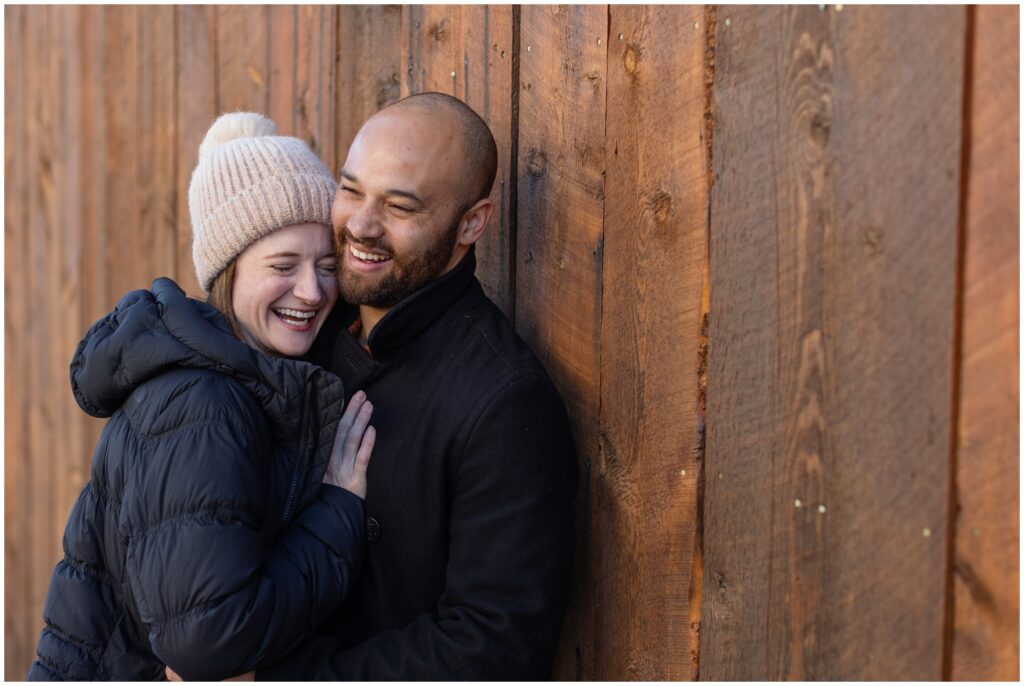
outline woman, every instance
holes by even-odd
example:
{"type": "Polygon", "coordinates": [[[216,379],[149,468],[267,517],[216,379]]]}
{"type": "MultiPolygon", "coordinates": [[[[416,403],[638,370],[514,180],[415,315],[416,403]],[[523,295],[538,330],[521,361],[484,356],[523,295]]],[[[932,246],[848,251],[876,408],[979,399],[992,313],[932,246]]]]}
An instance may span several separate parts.
{"type": "Polygon", "coordinates": [[[370,403],[358,392],[342,416],[343,392],[340,380],[311,364],[293,359],[308,350],[337,297],[336,258],[329,216],[336,182],[318,158],[300,140],[276,136],[273,122],[253,113],[223,115],[207,133],[189,189],[195,269],[210,304],[189,300],[173,281],[157,278],[151,290],[128,293],[115,310],[92,327],[77,348],[71,367],[72,386],[77,403],[91,416],[110,417],[95,451],[91,478],[73,508],[64,536],[64,559],[56,566],[44,610],[45,622],[29,680],[162,680],[165,665],[186,679],[220,679],[245,672],[281,657],[327,618],[342,599],[361,561],[366,468],[374,442],[370,403]]]}

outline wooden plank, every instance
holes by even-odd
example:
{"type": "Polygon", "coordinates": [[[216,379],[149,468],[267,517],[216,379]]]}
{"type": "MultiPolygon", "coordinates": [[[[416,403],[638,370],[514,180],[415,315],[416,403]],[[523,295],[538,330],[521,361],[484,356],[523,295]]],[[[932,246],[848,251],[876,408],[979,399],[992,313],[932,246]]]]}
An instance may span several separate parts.
{"type": "Polygon", "coordinates": [[[267,6],[268,18],[268,76],[266,81],[268,105],[264,113],[277,124],[279,131],[282,135],[294,135],[296,123],[296,94],[297,60],[296,40],[299,7],[293,5],[288,6],[267,6]]]}
{"type": "Polygon", "coordinates": [[[177,97],[176,150],[177,160],[175,185],[177,189],[176,216],[177,260],[177,281],[187,293],[196,297],[202,296],[195,274],[192,256],[191,223],[188,207],[188,191],[189,181],[197,163],[199,146],[218,113],[216,84],[217,74],[214,62],[216,51],[216,10],[211,7],[184,5],[177,8],[177,97]]]}
{"type": "Polygon", "coordinates": [[[4,621],[5,680],[19,680],[24,678],[34,650],[34,625],[28,621],[30,609],[28,589],[31,577],[31,540],[29,526],[33,504],[29,494],[29,463],[31,452],[28,413],[32,392],[27,372],[32,348],[27,329],[30,295],[27,278],[28,232],[28,180],[26,172],[30,164],[27,135],[28,117],[27,88],[32,75],[34,53],[28,51],[28,15],[40,9],[21,6],[5,6],[5,147],[4,292],[6,313],[4,326],[5,414],[4,420],[5,574],[4,600],[6,609],[4,621]]]}
{"type": "Polygon", "coordinates": [[[133,289],[149,286],[152,279],[147,263],[148,255],[140,254],[138,242],[139,228],[135,226],[139,208],[137,189],[136,162],[137,150],[136,125],[139,113],[139,56],[140,52],[136,6],[108,6],[104,8],[103,77],[97,84],[103,94],[102,113],[106,135],[103,149],[94,151],[105,155],[107,183],[103,200],[109,223],[102,229],[107,235],[106,269],[109,275],[110,290],[107,295],[108,309],[124,294],[133,289]]]}
{"type": "MultiPolygon", "coordinates": [[[[80,246],[80,280],[79,287],[81,336],[96,320],[111,310],[114,304],[107,264],[108,225],[112,218],[106,203],[108,193],[105,94],[103,83],[106,43],[106,20],[102,6],[79,7],[75,17],[77,32],[76,41],[79,47],[75,79],[82,85],[78,92],[78,101],[70,108],[77,124],[77,142],[80,149],[79,165],[80,204],[78,209],[81,235],[80,246]]],[[[79,411],[78,415],[82,433],[81,447],[90,454],[97,441],[104,422],[79,411]]]]}
{"type": "Polygon", "coordinates": [[[512,125],[512,6],[449,6],[407,5],[403,9],[403,60],[407,71],[402,83],[402,96],[429,91],[442,92],[458,98],[474,109],[490,126],[498,147],[498,172],[491,196],[496,208],[490,226],[477,244],[476,255],[478,262],[477,275],[489,297],[510,317],[512,312],[510,197],[512,173],[511,165],[512,125]]]}
{"type": "Polygon", "coordinates": [[[173,276],[177,269],[176,242],[177,194],[188,190],[176,188],[176,153],[175,137],[176,83],[175,42],[173,32],[166,30],[175,23],[175,8],[168,5],[140,6],[137,19],[139,75],[137,95],[136,152],[136,184],[138,219],[135,231],[135,260],[139,267],[138,281],[141,287],[148,287],[157,276],[173,276]]]}
{"type": "Polygon", "coordinates": [[[305,6],[268,6],[270,14],[269,27],[270,64],[269,95],[269,115],[278,125],[281,134],[300,137],[334,169],[334,59],[337,30],[336,8],[332,6],[305,6]]]}
{"type": "MultiPolygon", "coordinates": [[[[53,535],[56,518],[52,500],[53,466],[52,457],[57,448],[54,427],[56,416],[52,376],[58,371],[51,368],[51,347],[54,343],[52,310],[56,308],[50,297],[49,274],[57,231],[52,211],[54,198],[52,121],[53,111],[50,90],[52,70],[49,47],[56,38],[53,26],[53,8],[37,7],[26,11],[25,40],[27,123],[26,189],[28,242],[23,275],[32,313],[19,325],[30,346],[25,373],[28,416],[29,452],[25,456],[28,475],[25,497],[28,537],[23,541],[28,549],[27,583],[19,590],[28,597],[26,623],[31,652],[42,625],[42,609],[52,569],[61,548],[53,535]]],[[[24,676],[29,664],[23,661],[16,669],[24,676]]],[[[31,653],[22,659],[31,660],[31,653]]]]}
{"type": "Polygon", "coordinates": [[[306,141],[333,171],[337,170],[335,135],[335,96],[338,6],[299,6],[297,18],[296,49],[297,56],[295,90],[296,117],[294,135],[306,141]]]}
{"type": "MultiPolygon", "coordinates": [[[[82,280],[82,141],[87,134],[80,129],[80,93],[85,86],[75,68],[81,54],[79,27],[82,13],[81,8],[64,6],[52,8],[53,41],[50,45],[50,59],[53,69],[49,90],[54,121],[50,135],[53,141],[53,195],[49,200],[54,218],[56,240],[50,252],[47,314],[53,335],[49,350],[51,371],[48,392],[53,394],[54,432],[57,447],[52,456],[52,488],[53,527],[49,543],[54,554],[47,567],[36,572],[48,581],[53,567],[62,556],[61,542],[70,511],[90,473],[92,445],[86,441],[84,416],[73,399],[68,371],[70,360],[87,325],[82,322],[82,299],[80,287],[82,280]]],[[[34,618],[41,625],[41,610],[34,618]]]]}
{"type": "Polygon", "coordinates": [[[704,140],[704,7],[611,6],[609,27],[605,207],[600,386],[601,460],[594,472],[591,553],[595,613],[594,678],[618,680],[690,680],[696,676],[696,637],[691,635],[692,598],[697,544],[697,498],[701,452],[699,374],[703,279],[707,248],[708,190],[704,140]]]}
{"type": "Polygon", "coordinates": [[[969,150],[966,206],[959,425],[956,480],[959,509],[956,532],[954,627],[951,679],[1019,681],[1019,113],[1019,8],[1010,6],[978,6],[974,11],[973,59],[970,65],[969,150]]]}
{"type": "Polygon", "coordinates": [[[700,678],[712,680],[773,679],[940,679],[942,660],[955,262],[964,20],[963,8],[803,8],[718,8],[716,34],[714,168],[711,217],[711,314],[709,348],[704,580],[700,678]]]}
{"type": "Polygon", "coordinates": [[[402,10],[400,5],[354,6],[344,5],[338,7],[337,53],[338,57],[335,108],[335,167],[338,171],[343,165],[352,140],[366,119],[383,107],[399,99],[400,91],[400,73],[402,10]]]}
{"type": "Polygon", "coordinates": [[[269,58],[269,11],[267,6],[241,5],[216,5],[216,33],[217,39],[216,60],[217,112],[246,111],[264,113],[269,110],[268,85],[270,71],[269,58]]]}
{"type": "Polygon", "coordinates": [[[577,516],[578,530],[574,588],[555,671],[556,678],[594,678],[594,608],[587,595],[593,581],[587,542],[592,535],[591,474],[604,458],[599,448],[600,357],[605,147],[604,143],[608,17],[607,6],[527,6],[521,7],[517,201],[518,231],[515,260],[515,324],[518,332],[538,356],[565,400],[577,445],[580,474],[577,516]]]}

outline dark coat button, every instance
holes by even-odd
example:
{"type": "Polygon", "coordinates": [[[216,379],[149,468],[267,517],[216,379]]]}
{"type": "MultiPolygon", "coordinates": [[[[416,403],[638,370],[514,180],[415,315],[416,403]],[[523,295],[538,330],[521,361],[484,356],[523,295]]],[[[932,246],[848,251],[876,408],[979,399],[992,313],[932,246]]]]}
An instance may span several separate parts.
{"type": "Polygon", "coordinates": [[[365,524],[366,527],[367,539],[370,543],[375,543],[379,541],[381,537],[381,525],[374,517],[367,517],[365,524]]]}

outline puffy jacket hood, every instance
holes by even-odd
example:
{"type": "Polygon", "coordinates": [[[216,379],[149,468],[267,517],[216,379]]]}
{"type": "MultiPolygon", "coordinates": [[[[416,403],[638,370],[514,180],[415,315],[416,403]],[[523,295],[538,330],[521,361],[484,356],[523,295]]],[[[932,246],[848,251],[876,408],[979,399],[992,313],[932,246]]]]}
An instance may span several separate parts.
{"type": "Polygon", "coordinates": [[[126,294],[111,313],[100,320],[87,332],[75,351],[70,370],[72,391],[80,407],[91,416],[108,417],[120,408],[138,386],[172,368],[189,368],[213,371],[234,379],[254,395],[272,423],[275,434],[283,440],[294,440],[312,450],[312,460],[301,469],[308,469],[300,500],[307,501],[318,487],[327,464],[344,398],[341,380],[315,365],[295,359],[272,357],[235,338],[225,317],[210,305],[187,297],[175,282],[165,277],[154,280],[151,291],[139,290],[126,294]],[[331,417],[328,422],[303,422],[311,413],[331,417]]]}

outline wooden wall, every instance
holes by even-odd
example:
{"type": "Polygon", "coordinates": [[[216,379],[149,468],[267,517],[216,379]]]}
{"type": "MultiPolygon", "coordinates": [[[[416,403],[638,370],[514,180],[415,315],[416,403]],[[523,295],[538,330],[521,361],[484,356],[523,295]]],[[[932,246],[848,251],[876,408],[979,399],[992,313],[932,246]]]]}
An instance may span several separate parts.
{"type": "Polygon", "coordinates": [[[200,140],[217,113],[241,108],[267,112],[285,133],[302,137],[336,170],[364,118],[405,94],[435,89],[461,97],[489,120],[499,144],[498,212],[479,250],[481,281],[549,369],[570,410],[580,456],[579,539],[575,587],[555,671],[561,679],[1017,679],[1019,659],[1019,238],[1019,11],[1014,7],[503,6],[5,7],[5,677],[23,678],[41,626],[41,608],[68,511],[85,480],[101,422],[84,417],[70,395],[67,366],[80,334],[126,291],[170,274],[194,293],[186,190],[200,140]]]}

